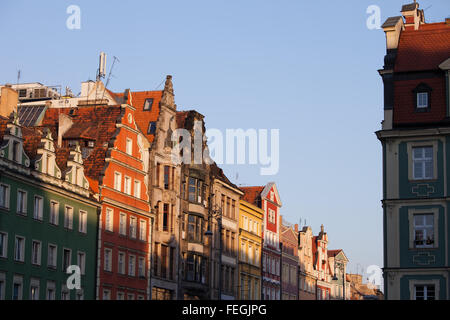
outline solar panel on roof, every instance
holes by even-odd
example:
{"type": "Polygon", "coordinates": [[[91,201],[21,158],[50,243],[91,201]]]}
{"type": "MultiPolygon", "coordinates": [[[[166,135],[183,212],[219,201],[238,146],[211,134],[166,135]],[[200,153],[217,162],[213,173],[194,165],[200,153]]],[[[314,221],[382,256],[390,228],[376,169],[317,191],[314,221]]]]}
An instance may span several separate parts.
{"type": "Polygon", "coordinates": [[[18,109],[19,119],[19,123],[24,126],[32,126],[36,125],[36,122],[42,113],[44,111],[45,107],[44,105],[38,105],[36,106],[20,106],[18,109]]]}

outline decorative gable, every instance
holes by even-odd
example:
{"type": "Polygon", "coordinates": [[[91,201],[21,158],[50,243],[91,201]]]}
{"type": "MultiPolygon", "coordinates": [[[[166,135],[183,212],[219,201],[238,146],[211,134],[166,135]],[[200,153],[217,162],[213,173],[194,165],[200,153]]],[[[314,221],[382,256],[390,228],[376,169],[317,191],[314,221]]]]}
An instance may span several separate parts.
{"type": "Polygon", "coordinates": [[[22,129],[19,123],[19,119],[17,113],[14,112],[12,120],[7,124],[7,128],[4,137],[3,136],[4,142],[0,149],[0,156],[9,160],[15,163],[26,167],[30,167],[30,160],[24,150],[23,145],[22,129]]]}
{"type": "Polygon", "coordinates": [[[79,144],[76,144],[70,152],[67,164],[68,169],[64,172],[65,181],[80,187],[84,189],[89,189],[89,184],[84,174],[84,169],[81,150],[79,144]]]}
{"type": "Polygon", "coordinates": [[[61,172],[60,168],[56,165],[56,155],[55,150],[54,141],[51,135],[51,130],[45,129],[42,139],[37,150],[38,158],[35,162],[35,169],[41,173],[60,179],[61,177],[61,172]]]}

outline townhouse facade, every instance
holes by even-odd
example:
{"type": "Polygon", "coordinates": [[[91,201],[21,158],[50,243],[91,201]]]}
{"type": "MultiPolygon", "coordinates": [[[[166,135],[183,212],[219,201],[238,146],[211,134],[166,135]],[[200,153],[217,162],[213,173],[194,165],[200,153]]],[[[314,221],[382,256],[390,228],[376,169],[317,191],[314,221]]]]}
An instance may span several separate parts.
{"type": "Polygon", "coordinates": [[[350,282],[348,278],[347,269],[347,265],[349,261],[347,257],[342,249],[335,250],[328,250],[328,262],[330,266],[331,278],[331,300],[350,300],[351,295],[350,290],[350,282]]]}
{"type": "Polygon", "coordinates": [[[448,120],[449,114],[450,20],[426,24],[423,10],[419,9],[419,4],[415,2],[402,7],[401,16],[389,17],[382,27],[386,36],[386,52],[383,69],[378,70],[384,84],[384,118],[381,129],[376,134],[381,143],[383,152],[383,193],[384,287],[386,299],[421,300],[449,299],[449,248],[447,239],[449,232],[448,212],[449,204],[448,146],[450,134],[448,120]]]}
{"type": "Polygon", "coordinates": [[[330,300],[331,294],[331,271],[328,259],[328,234],[324,231],[324,227],[325,226],[321,225],[321,230],[317,236],[313,237],[313,247],[314,267],[316,271],[317,276],[316,293],[316,300],[330,300]]]}
{"type": "Polygon", "coordinates": [[[298,289],[299,279],[298,268],[299,264],[298,253],[298,225],[292,225],[282,220],[281,228],[281,266],[281,284],[282,300],[298,300],[298,289]]]}
{"type": "Polygon", "coordinates": [[[299,290],[298,295],[299,300],[315,300],[316,298],[317,273],[314,267],[313,244],[313,238],[314,238],[312,230],[310,226],[305,226],[299,231],[298,238],[298,257],[299,261],[298,270],[298,278],[299,283],[298,286],[299,290]]]}
{"type": "Polygon", "coordinates": [[[95,299],[96,249],[97,227],[100,207],[89,191],[89,184],[84,174],[85,169],[79,146],[64,149],[58,147],[49,128],[30,128],[21,126],[17,110],[17,93],[9,87],[3,87],[1,96],[0,121],[0,300],[38,300],[42,299],[55,300],[95,299]],[[68,278],[74,271],[80,275],[80,287],[74,291],[68,278]]]}
{"type": "Polygon", "coordinates": [[[261,252],[263,220],[264,212],[262,209],[246,201],[241,199],[239,203],[239,242],[238,247],[239,251],[238,255],[239,263],[239,277],[238,281],[239,287],[238,298],[241,300],[261,300],[261,252]]]}

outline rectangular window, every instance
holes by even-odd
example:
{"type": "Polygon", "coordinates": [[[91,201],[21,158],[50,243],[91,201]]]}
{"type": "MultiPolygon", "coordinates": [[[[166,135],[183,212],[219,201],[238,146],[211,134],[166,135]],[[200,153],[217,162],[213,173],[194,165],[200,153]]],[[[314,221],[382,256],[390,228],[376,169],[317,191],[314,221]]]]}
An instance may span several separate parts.
{"type": "Polygon", "coordinates": [[[145,258],[143,257],[139,257],[138,272],[138,276],[142,278],[145,278],[145,258]]]}
{"type": "Polygon", "coordinates": [[[168,231],[169,229],[169,204],[164,204],[163,207],[163,231],[168,231]]]}
{"type": "Polygon", "coordinates": [[[140,220],[139,233],[139,239],[142,241],[146,241],[147,239],[147,222],[144,220],[140,220]]]}
{"type": "Polygon", "coordinates": [[[153,134],[151,135],[155,134],[156,130],[156,122],[150,122],[148,128],[147,134],[153,134]]]}
{"type": "Polygon", "coordinates": [[[111,298],[111,294],[110,290],[105,290],[107,289],[103,290],[103,300],[110,300],[111,298]]]}
{"type": "Polygon", "coordinates": [[[134,197],[139,198],[141,197],[141,185],[139,180],[134,180],[134,197]]]}
{"type": "Polygon", "coordinates": [[[25,244],[25,238],[18,236],[16,236],[15,241],[15,253],[14,257],[15,261],[24,262],[25,244]]]}
{"type": "Polygon", "coordinates": [[[33,280],[32,278],[30,285],[30,300],[39,300],[39,280],[33,280]]]}
{"type": "Polygon", "coordinates": [[[79,232],[83,233],[87,233],[87,212],[79,210],[79,232]]]}
{"type": "Polygon", "coordinates": [[[12,296],[12,300],[22,300],[22,292],[23,282],[22,278],[17,277],[14,277],[13,286],[12,296]]]}
{"type": "Polygon", "coordinates": [[[417,94],[417,108],[427,108],[428,106],[428,93],[426,92],[420,92],[418,93],[417,94]]]}
{"type": "Polygon", "coordinates": [[[79,266],[81,274],[84,275],[85,273],[86,255],[84,252],[78,252],[77,255],[77,265],[79,266]]]}
{"type": "Polygon", "coordinates": [[[48,247],[48,267],[52,268],[56,268],[57,266],[57,246],[52,244],[49,244],[48,247]]]}
{"type": "Polygon", "coordinates": [[[433,158],[433,147],[412,147],[413,155],[413,175],[414,179],[418,180],[425,179],[433,179],[434,175],[433,168],[434,163],[433,158]]]}
{"type": "Polygon", "coordinates": [[[127,176],[125,176],[124,179],[124,193],[129,194],[127,195],[131,195],[131,178],[127,176]]]}
{"type": "Polygon", "coordinates": [[[135,295],[133,294],[127,294],[127,300],[135,300],[135,295]]]}
{"type": "Polygon", "coordinates": [[[106,210],[105,225],[105,229],[108,231],[113,232],[113,209],[107,208],[106,210]]]}
{"type": "Polygon", "coordinates": [[[124,235],[126,235],[126,214],[124,213],[120,213],[119,226],[119,234],[124,235]]]}
{"type": "Polygon", "coordinates": [[[416,285],[415,288],[415,300],[435,300],[435,286],[433,285],[416,285]]]}
{"type": "Polygon", "coordinates": [[[125,294],[122,292],[117,292],[117,300],[125,300],[125,294]]]}
{"type": "Polygon", "coordinates": [[[130,216],[130,223],[129,227],[130,231],[129,231],[131,239],[132,238],[136,238],[137,223],[137,219],[134,217],[130,216]]]}
{"type": "Polygon", "coordinates": [[[434,214],[414,214],[414,223],[415,247],[417,248],[434,247],[434,214]]]}
{"type": "Polygon", "coordinates": [[[67,268],[71,265],[71,250],[69,249],[63,249],[63,267],[62,271],[65,272],[66,272],[67,268]]]}
{"type": "Polygon", "coordinates": [[[35,196],[34,199],[34,207],[33,218],[38,220],[42,220],[43,218],[43,198],[38,196],[35,196]]]}
{"type": "Polygon", "coordinates": [[[2,184],[0,184],[0,207],[8,209],[9,207],[10,190],[9,186],[2,184]]]}
{"type": "Polygon", "coordinates": [[[16,141],[13,141],[12,160],[19,163],[20,161],[20,143],[16,141]]]}
{"type": "Polygon", "coordinates": [[[126,152],[128,155],[132,155],[132,140],[128,138],[126,140],[126,152]]]}
{"type": "Polygon", "coordinates": [[[41,263],[41,242],[39,241],[33,240],[32,243],[32,259],[31,257],[32,264],[36,265],[40,265],[41,263]]]}
{"type": "Polygon", "coordinates": [[[153,98],[147,98],[145,101],[143,110],[146,111],[151,111],[152,109],[153,102],[153,98]]]}
{"type": "Polygon", "coordinates": [[[121,177],[122,177],[121,173],[117,172],[115,172],[114,175],[114,189],[118,191],[121,191],[121,177]]]}
{"type": "Polygon", "coordinates": [[[191,177],[189,177],[188,195],[189,199],[187,199],[191,202],[196,202],[196,179],[191,177]]]}
{"type": "Polygon", "coordinates": [[[169,189],[170,181],[170,167],[168,166],[164,166],[164,189],[169,189]]]}
{"type": "Polygon", "coordinates": [[[162,278],[166,278],[167,276],[167,265],[168,251],[168,247],[164,245],[161,245],[161,276],[162,278]]]}
{"type": "Polygon", "coordinates": [[[58,225],[59,215],[59,203],[54,201],[50,201],[50,220],[50,224],[57,225],[58,225]]]}
{"type": "Polygon", "coordinates": [[[71,230],[73,229],[73,208],[68,206],[65,207],[64,223],[64,227],[71,230]]]}
{"type": "Polygon", "coordinates": [[[8,237],[7,233],[3,232],[0,232],[0,257],[5,258],[7,257],[7,249],[8,237]]]}
{"type": "Polygon", "coordinates": [[[26,215],[27,213],[27,194],[25,191],[19,190],[18,189],[17,196],[17,213],[26,215]]]}
{"type": "Polygon", "coordinates": [[[133,255],[129,255],[128,266],[128,275],[131,276],[135,276],[135,272],[136,266],[135,261],[136,263],[136,257],[133,255]]]}
{"type": "Polygon", "coordinates": [[[121,274],[125,274],[125,253],[123,252],[119,252],[118,255],[118,273],[121,274]]]}
{"type": "Polygon", "coordinates": [[[49,281],[48,283],[47,281],[47,290],[46,299],[49,300],[55,300],[55,283],[53,281],[49,281]]]}
{"type": "Polygon", "coordinates": [[[112,250],[107,248],[105,248],[104,253],[104,270],[107,271],[111,272],[112,270],[112,250]]]}

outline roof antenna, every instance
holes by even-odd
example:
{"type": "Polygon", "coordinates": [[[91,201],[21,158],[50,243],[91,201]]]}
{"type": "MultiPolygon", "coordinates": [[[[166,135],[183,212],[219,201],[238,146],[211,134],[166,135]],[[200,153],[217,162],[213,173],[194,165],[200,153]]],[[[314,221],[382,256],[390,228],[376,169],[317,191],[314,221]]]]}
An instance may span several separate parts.
{"type": "Polygon", "coordinates": [[[17,86],[19,84],[21,75],[21,71],[22,70],[18,69],[17,76],[17,86]]]}
{"type": "Polygon", "coordinates": [[[119,62],[121,61],[115,56],[113,56],[113,62],[110,69],[106,83],[104,87],[103,93],[102,95],[102,99],[100,100],[103,100],[106,89],[108,87],[110,80],[112,76],[112,71],[115,64],[116,60],[119,62]]]}

